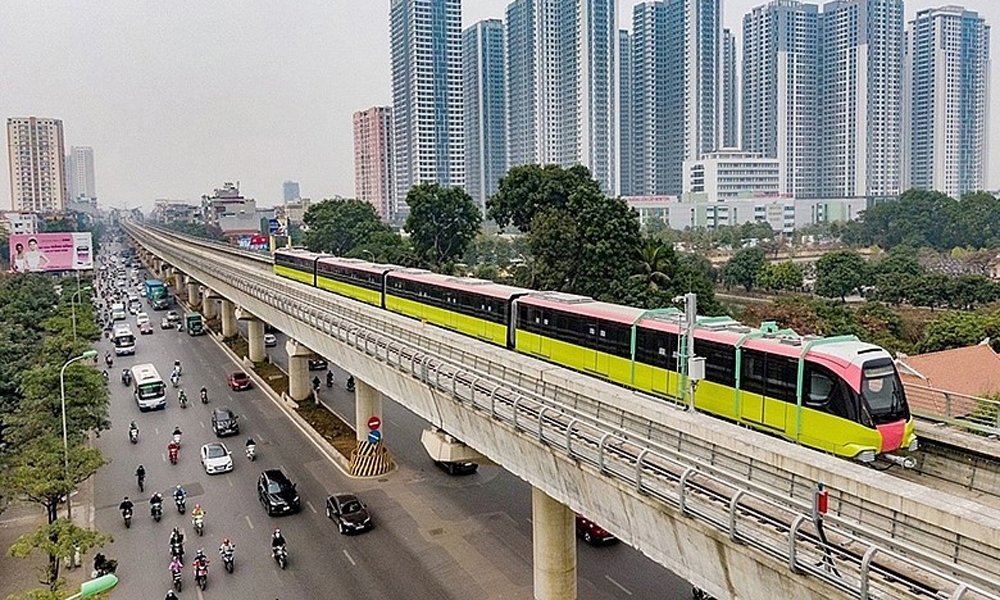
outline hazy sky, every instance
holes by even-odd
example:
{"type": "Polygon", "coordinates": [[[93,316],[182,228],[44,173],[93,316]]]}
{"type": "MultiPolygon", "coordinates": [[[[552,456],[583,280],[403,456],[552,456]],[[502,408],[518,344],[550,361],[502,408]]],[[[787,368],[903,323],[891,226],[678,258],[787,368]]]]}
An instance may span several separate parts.
{"type": "MultiPolygon", "coordinates": [[[[154,198],[195,199],[226,181],[240,181],[243,192],[267,206],[281,199],[281,183],[287,179],[299,180],[304,197],[353,196],[352,114],[355,110],[391,102],[387,0],[74,0],[0,0],[0,117],[31,116],[60,118],[64,122],[66,145],[89,145],[95,148],[97,192],[102,205],[151,207],[154,198]]],[[[508,0],[464,0],[462,17],[466,26],[486,17],[502,18],[508,0]]],[[[743,14],[762,0],[723,0],[726,25],[739,33],[743,14]]],[[[967,0],[963,5],[982,14],[994,28],[1000,23],[1000,1],[967,0]]],[[[993,108],[990,123],[994,165],[1000,165],[1000,114],[993,108]]],[[[630,29],[633,0],[619,0],[619,27],[630,29]]],[[[992,61],[992,105],[999,103],[1000,61],[992,61]]],[[[0,167],[1,206],[9,206],[9,171],[0,167]]],[[[907,21],[917,9],[950,3],[907,0],[907,21]]],[[[988,184],[998,187],[1000,167],[993,167],[988,184]]]]}

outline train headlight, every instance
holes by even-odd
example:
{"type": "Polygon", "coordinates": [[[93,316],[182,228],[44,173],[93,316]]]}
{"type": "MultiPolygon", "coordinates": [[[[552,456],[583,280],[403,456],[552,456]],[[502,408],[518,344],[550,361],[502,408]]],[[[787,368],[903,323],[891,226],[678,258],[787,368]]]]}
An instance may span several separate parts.
{"type": "Polygon", "coordinates": [[[918,450],[919,444],[918,440],[915,436],[908,448],[908,451],[912,453],[912,452],[916,452],[918,450]]]}
{"type": "Polygon", "coordinates": [[[867,463],[874,462],[876,455],[874,450],[864,450],[857,455],[857,459],[861,462],[867,463]]]}

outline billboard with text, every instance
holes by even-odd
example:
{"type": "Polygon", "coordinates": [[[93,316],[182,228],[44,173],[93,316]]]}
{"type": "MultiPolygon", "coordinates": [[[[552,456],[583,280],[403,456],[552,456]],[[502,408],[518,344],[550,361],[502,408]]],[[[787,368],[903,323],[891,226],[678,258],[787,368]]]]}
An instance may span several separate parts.
{"type": "Polygon", "coordinates": [[[93,269],[93,255],[92,234],[88,232],[60,232],[58,233],[20,234],[10,236],[9,241],[11,270],[15,272],[51,272],[93,269]]]}

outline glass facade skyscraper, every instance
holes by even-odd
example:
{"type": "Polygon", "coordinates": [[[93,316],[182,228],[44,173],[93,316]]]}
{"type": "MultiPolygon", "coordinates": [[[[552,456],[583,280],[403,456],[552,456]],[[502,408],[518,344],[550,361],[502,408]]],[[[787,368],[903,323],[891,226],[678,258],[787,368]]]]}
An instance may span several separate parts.
{"type": "Polygon", "coordinates": [[[619,134],[619,193],[623,196],[634,196],[633,185],[633,173],[632,136],[631,128],[632,120],[632,91],[631,82],[633,77],[632,62],[632,36],[627,30],[620,30],[618,40],[619,66],[618,70],[619,82],[618,112],[619,124],[618,128],[619,134]]]}
{"type": "Polygon", "coordinates": [[[616,65],[615,46],[618,35],[614,0],[516,0],[507,7],[506,20],[508,95],[508,156],[510,166],[533,163],[553,163],[563,166],[585,164],[607,192],[617,192],[616,125],[616,65]]]}
{"type": "Polygon", "coordinates": [[[739,148],[739,129],[740,125],[738,117],[739,95],[739,77],[737,67],[736,40],[730,29],[724,29],[722,35],[721,58],[722,63],[721,106],[721,132],[722,146],[726,148],[739,148]]]}
{"type": "Polygon", "coordinates": [[[393,109],[393,130],[396,188],[394,214],[386,215],[391,221],[403,220],[408,212],[405,202],[406,194],[414,184],[429,182],[450,186],[465,186],[465,173],[463,107],[461,0],[390,0],[390,33],[393,109]]]}
{"type": "Polygon", "coordinates": [[[486,199],[496,192],[499,180],[506,173],[506,77],[504,59],[504,32],[502,22],[496,18],[479,22],[465,30],[463,34],[464,110],[466,172],[466,190],[484,212],[486,199]]]}
{"type": "Polygon", "coordinates": [[[984,171],[987,160],[987,119],[989,107],[989,27],[977,13],[955,6],[918,11],[907,32],[904,66],[904,138],[903,143],[904,189],[912,187],[942,191],[956,198],[967,192],[985,189],[984,171]]]}

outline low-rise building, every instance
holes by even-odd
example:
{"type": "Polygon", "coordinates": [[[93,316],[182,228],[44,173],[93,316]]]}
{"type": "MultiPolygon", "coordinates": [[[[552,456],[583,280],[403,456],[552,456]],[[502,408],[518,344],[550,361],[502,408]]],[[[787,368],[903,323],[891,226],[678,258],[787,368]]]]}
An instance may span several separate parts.
{"type": "Polygon", "coordinates": [[[36,213],[27,211],[5,211],[0,214],[0,227],[9,235],[33,235],[39,233],[40,225],[40,221],[36,213]]]}
{"type": "Polygon", "coordinates": [[[154,207],[152,213],[152,221],[165,224],[183,223],[193,224],[201,222],[201,207],[197,205],[185,202],[166,199],[157,199],[154,203],[154,207]]]}
{"type": "Polygon", "coordinates": [[[777,158],[766,158],[754,153],[746,152],[736,149],[725,149],[703,155],[700,159],[683,161],[683,192],[689,194],[705,194],[709,202],[742,198],[777,197],[787,193],[782,183],[780,163],[777,158]]]}

